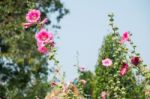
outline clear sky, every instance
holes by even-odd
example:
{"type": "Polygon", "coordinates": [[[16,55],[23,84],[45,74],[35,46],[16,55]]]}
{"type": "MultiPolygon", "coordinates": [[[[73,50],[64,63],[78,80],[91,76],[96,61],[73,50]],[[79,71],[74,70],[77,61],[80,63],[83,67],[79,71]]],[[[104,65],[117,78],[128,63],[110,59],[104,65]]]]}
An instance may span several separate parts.
{"type": "Polygon", "coordinates": [[[150,0],[62,0],[67,8],[70,10],[70,14],[64,17],[60,24],[62,28],[59,32],[60,39],[57,41],[58,51],[58,57],[62,66],[63,71],[67,72],[66,73],[66,80],[68,81],[72,80],[77,76],[76,69],[73,65],[77,63],[76,58],[76,53],[78,50],[79,54],[79,61],[80,65],[85,67],[91,70],[94,70],[96,62],[97,62],[98,51],[102,44],[103,39],[110,31],[110,29],[108,25],[108,19],[107,14],[111,12],[115,13],[115,22],[116,24],[119,28],[120,33],[130,30],[133,34],[133,40],[137,45],[138,52],[140,53],[144,60],[144,62],[150,66],[150,12],[150,0]]]}

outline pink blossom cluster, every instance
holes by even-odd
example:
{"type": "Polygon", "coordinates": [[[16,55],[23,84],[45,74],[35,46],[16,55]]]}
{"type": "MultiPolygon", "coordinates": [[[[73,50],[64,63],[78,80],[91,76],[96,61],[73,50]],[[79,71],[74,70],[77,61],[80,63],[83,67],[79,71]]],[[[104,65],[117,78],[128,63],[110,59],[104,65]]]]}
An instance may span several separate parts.
{"type": "Polygon", "coordinates": [[[35,37],[37,41],[38,51],[43,54],[49,53],[48,52],[48,48],[53,47],[54,46],[53,35],[51,32],[49,32],[42,28],[38,33],[36,33],[35,37]]]}
{"type": "MultiPolygon", "coordinates": [[[[128,64],[127,63],[123,63],[120,70],[119,69],[120,76],[124,76],[127,72],[129,68],[128,64]]],[[[130,37],[129,36],[129,32],[124,32],[122,36],[121,37],[120,44],[122,44],[126,42],[127,40],[128,42],[130,37]]],[[[102,65],[106,67],[108,67],[112,65],[113,63],[111,59],[110,58],[106,58],[102,60],[102,65]]],[[[140,57],[134,56],[131,58],[131,64],[136,65],[134,66],[139,66],[137,65],[141,62],[140,57]]]]}
{"type": "MultiPolygon", "coordinates": [[[[120,71],[120,76],[124,76],[127,72],[129,67],[127,63],[123,63],[121,68],[120,71]]],[[[132,57],[131,59],[131,63],[136,66],[140,63],[140,61],[139,57],[132,57]]]]}
{"type": "Polygon", "coordinates": [[[37,48],[38,46],[37,50],[41,53],[44,54],[48,53],[49,49],[49,48],[54,47],[53,33],[49,32],[45,29],[44,30],[43,25],[49,20],[46,18],[42,21],[40,21],[41,17],[41,13],[40,10],[32,9],[33,10],[29,10],[29,11],[26,15],[26,19],[27,23],[23,23],[23,27],[26,28],[28,28],[32,26],[38,24],[36,25],[41,25],[40,31],[39,32],[35,34],[35,38],[37,42],[37,48]]]}
{"type": "MultiPolygon", "coordinates": [[[[119,73],[120,73],[120,76],[124,76],[128,70],[128,64],[127,63],[123,63],[119,73]]],[[[112,65],[112,60],[108,58],[107,58],[103,60],[102,61],[102,65],[106,67],[108,67],[112,65]]]]}

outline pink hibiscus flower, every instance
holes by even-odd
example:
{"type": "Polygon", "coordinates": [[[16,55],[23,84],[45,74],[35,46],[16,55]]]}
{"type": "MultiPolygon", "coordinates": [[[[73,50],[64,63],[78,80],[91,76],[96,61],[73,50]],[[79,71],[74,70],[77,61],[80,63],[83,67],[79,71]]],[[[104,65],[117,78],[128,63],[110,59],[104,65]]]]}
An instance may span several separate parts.
{"type": "Polygon", "coordinates": [[[39,42],[43,42],[45,44],[52,42],[53,42],[53,35],[54,34],[50,33],[44,29],[42,29],[39,31],[40,32],[36,34],[35,37],[38,43],[39,42]]]}
{"type": "Polygon", "coordinates": [[[107,67],[112,65],[112,60],[108,58],[107,58],[103,60],[102,59],[102,64],[107,67]]]}
{"type": "Polygon", "coordinates": [[[44,46],[46,45],[42,42],[38,42],[37,40],[37,46],[39,47],[44,46]]]}
{"type": "Polygon", "coordinates": [[[104,90],[101,94],[102,99],[106,99],[105,98],[107,94],[104,90]]]}
{"type": "Polygon", "coordinates": [[[88,70],[84,67],[79,67],[79,71],[82,72],[84,72],[88,70]]]}
{"type": "Polygon", "coordinates": [[[127,63],[123,63],[123,64],[120,70],[120,76],[123,76],[127,73],[128,69],[128,64],[127,63]]]}
{"type": "Polygon", "coordinates": [[[131,63],[135,65],[136,67],[140,62],[140,58],[138,57],[132,57],[131,59],[131,63]]]}
{"type": "Polygon", "coordinates": [[[122,44],[127,41],[129,40],[129,33],[128,32],[124,32],[121,38],[121,39],[120,43],[122,44]]]}
{"type": "Polygon", "coordinates": [[[39,10],[31,9],[33,10],[29,10],[29,11],[26,15],[26,20],[30,23],[35,23],[39,21],[40,20],[41,12],[39,10]]]}
{"type": "Polygon", "coordinates": [[[37,50],[42,54],[44,54],[48,53],[48,48],[47,48],[44,46],[39,46],[37,50]]]}

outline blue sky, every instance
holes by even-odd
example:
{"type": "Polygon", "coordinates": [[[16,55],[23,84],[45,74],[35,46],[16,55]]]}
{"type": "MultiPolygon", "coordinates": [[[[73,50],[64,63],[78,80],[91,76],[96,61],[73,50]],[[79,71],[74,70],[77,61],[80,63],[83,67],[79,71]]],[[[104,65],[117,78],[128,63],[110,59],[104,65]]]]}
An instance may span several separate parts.
{"type": "Polygon", "coordinates": [[[60,38],[57,42],[58,50],[57,55],[58,53],[58,58],[60,61],[61,66],[62,64],[62,70],[66,72],[66,80],[68,81],[72,80],[77,76],[76,69],[73,65],[77,63],[76,58],[76,53],[78,50],[79,54],[79,61],[80,65],[85,67],[91,70],[94,70],[98,55],[98,51],[102,44],[103,38],[111,31],[108,25],[108,19],[107,14],[113,12],[115,15],[115,22],[117,27],[118,25],[120,33],[130,30],[133,34],[133,41],[136,43],[137,47],[137,51],[142,54],[141,55],[144,60],[144,62],[150,66],[150,51],[150,40],[150,8],[149,3],[150,5],[150,0],[62,0],[62,1],[66,7],[70,10],[70,14],[69,14],[63,18],[65,19],[62,20],[60,25],[63,27],[58,31],[60,38]]]}

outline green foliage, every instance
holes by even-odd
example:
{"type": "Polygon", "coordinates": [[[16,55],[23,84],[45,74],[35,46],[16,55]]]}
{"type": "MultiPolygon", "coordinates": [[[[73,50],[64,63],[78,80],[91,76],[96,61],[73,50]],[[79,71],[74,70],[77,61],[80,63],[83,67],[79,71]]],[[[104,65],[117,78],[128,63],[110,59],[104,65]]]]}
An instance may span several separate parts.
{"type": "MultiPolygon", "coordinates": [[[[130,68],[126,75],[122,77],[119,75],[119,71],[123,62],[130,63],[129,60],[130,62],[129,56],[130,56],[126,47],[123,43],[122,46],[119,41],[121,40],[120,36],[118,32],[118,28],[116,27],[114,27],[113,20],[114,22],[113,15],[114,14],[110,14],[109,16],[110,20],[110,25],[112,28],[113,32],[107,35],[104,40],[102,47],[100,51],[96,68],[95,72],[96,74],[96,83],[94,93],[94,99],[100,99],[101,96],[100,95],[103,91],[107,92],[107,98],[110,99],[143,99],[145,98],[144,91],[144,86],[142,86],[142,84],[137,85],[137,83],[131,67],[130,68]],[[110,58],[113,62],[113,65],[109,67],[106,67],[102,65],[102,60],[106,58],[110,58]]],[[[129,64],[130,66],[132,65],[130,64],[129,64]]]]}
{"type": "MultiPolygon", "coordinates": [[[[1,86],[0,92],[0,96],[9,97],[12,99],[33,99],[36,95],[45,96],[47,87],[47,86],[44,85],[47,84],[48,69],[47,64],[47,56],[43,56],[38,53],[36,49],[36,44],[35,37],[34,37],[36,28],[24,30],[21,25],[25,20],[25,16],[29,9],[40,9],[42,12],[42,20],[44,17],[48,17],[48,13],[52,14],[51,15],[55,14],[55,18],[58,23],[63,17],[65,15],[68,13],[68,9],[65,8],[60,0],[3,0],[1,1],[0,2],[0,88],[1,86]],[[42,93],[40,92],[43,91],[42,93]]],[[[50,20],[49,18],[49,24],[53,27],[61,27],[55,24],[54,25],[55,20],[50,20]]]]}
{"type": "Polygon", "coordinates": [[[79,80],[85,80],[86,82],[87,83],[79,88],[82,88],[83,89],[83,93],[81,94],[86,98],[84,99],[91,98],[93,99],[93,95],[95,84],[95,75],[90,71],[86,71],[84,72],[78,72],[80,73],[79,80]]]}

